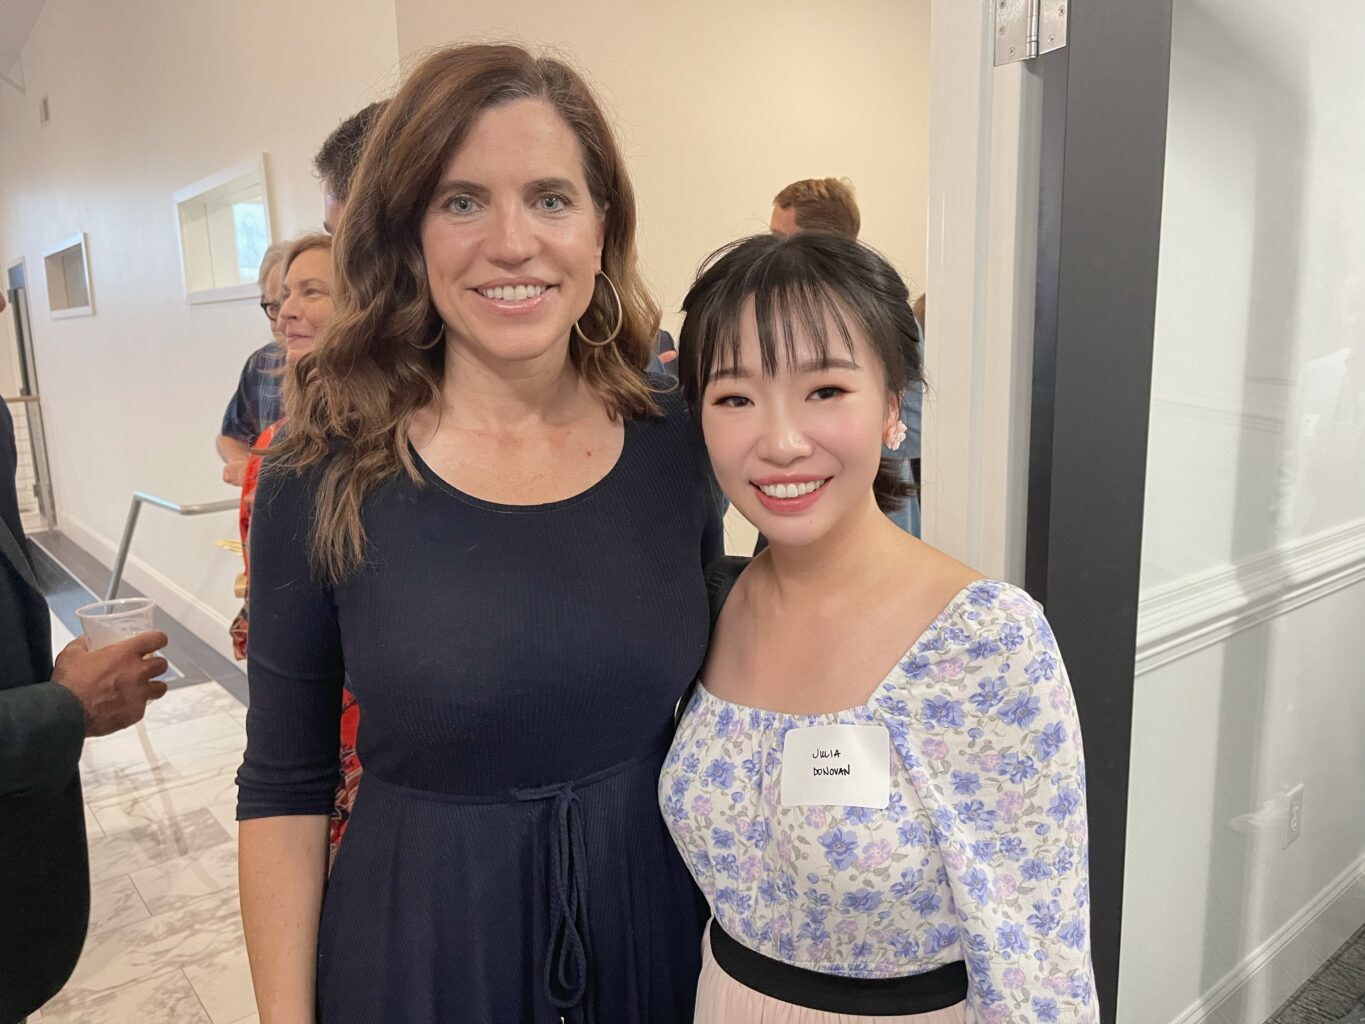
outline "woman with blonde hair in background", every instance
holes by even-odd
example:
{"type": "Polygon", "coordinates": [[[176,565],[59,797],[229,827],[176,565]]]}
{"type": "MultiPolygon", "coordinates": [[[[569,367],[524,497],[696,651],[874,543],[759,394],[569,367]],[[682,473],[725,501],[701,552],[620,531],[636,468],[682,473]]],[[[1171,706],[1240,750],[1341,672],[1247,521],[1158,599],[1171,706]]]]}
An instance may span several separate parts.
{"type": "Polygon", "coordinates": [[[268,454],[253,521],[253,590],[248,747],[238,779],[242,910],[261,1022],[668,1022],[690,1020],[699,960],[700,915],[694,887],[661,822],[653,796],[678,697],[701,664],[709,625],[703,565],[720,552],[719,522],[699,441],[678,398],[645,374],[659,319],[636,268],[634,194],[604,112],[577,72],[512,45],[441,49],[418,64],[374,127],[335,243],[335,317],[318,349],[294,367],[287,428],[268,454]],[[336,775],[336,734],[343,676],[359,700],[364,780],[324,895],[327,826],[336,775]]]}
{"type": "MultiPolygon", "coordinates": [[[[286,369],[314,347],[318,336],[332,316],[331,285],[331,237],[319,232],[313,232],[275,245],[267,252],[266,261],[274,255],[273,264],[268,272],[273,279],[274,310],[272,330],[280,347],[286,369]]],[[[245,604],[231,626],[234,651],[239,660],[246,658],[249,624],[249,609],[246,602],[249,592],[249,543],[251,516],[261,465],[261,455],[270,445],[283,419],[267,423],[252,445],[243,469],[241,500],[239,510],[239,530],[243,547],[244,572],[239,584],[245,604]]],[[[262,277],[267,273],[263,260],[262,277]]]]}
{"type": "MultiPolygon", "coordinates": [[[[333,316],[330,235],[312,231],[282,245],[276,288],[279,298],[277,313],[280,341],[288,368],[313,349],[333,316]]],[[[339,770],[329,834],[329,856],[333,858],[346,827],[360,779],[361,767],[354,748],[358,724],[358,709],[352,694],[343,688],[340,728],[339,770]]],[[[244,551],[243,598],[249,600],[250,561],[248,555],[251,515],[263,455],[284,423],[282,419],[267,426],[255,442],[245,470],[239,518],[244,551]]],[[[248,644],[249,611],[246,603],[234,626],[234,646],[245,658],[248,644]]]]}

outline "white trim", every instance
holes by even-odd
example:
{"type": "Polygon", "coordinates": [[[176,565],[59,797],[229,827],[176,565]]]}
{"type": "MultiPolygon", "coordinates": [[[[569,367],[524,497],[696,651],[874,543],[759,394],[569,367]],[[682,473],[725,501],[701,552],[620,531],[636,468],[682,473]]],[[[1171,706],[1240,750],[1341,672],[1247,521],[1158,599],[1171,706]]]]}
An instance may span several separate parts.
{"type": "Polygon", "coordinates": [[[993,4],[932,0],[926,344],[928,390],[924,404],[923,531],[925,540],[994,578],[1023,583],[1031,384],[1042,84],[1019,63],[994,69],[993,4]]]}
{"type": "Polygon", "coordinates": [[[173,201],[176,207],[186,201],[190,200],[203,193],[210,191],[255,171],[260,175],[264,187],[264,155],[246,160],[214,173],[200,180],[175,191],[173,195],[173,201]]]}
{"type": "Polygon", "coordinates": [[[92,305],[84,305],[86,306],[73,307],[57,310],[50,309],[50,319],[62,319],[86,316],[92,316],[94,312],[92,305]]]}
{"type": "Polygon", "coordinates": [[[81,231],[43,250],[41,254],[44,259],[78,246],[84,249],[86,241],[85,232],[81,231]]]}
{"type": "Polygon", "coordinates": [[[1136,668],[1139,676],[1222,641],[1239,632],[1365,580],[1365,517],[1258,557],[1179,580],[1142,594],[1139,611],[1136,668]]]}
{"type": "Polygon", "coordinates": [[[248,299],[259,299],[261,293],[257,283],[245,283],[237,285],[196,291],[186,293],[186,301],[193,305],[248,299]]]}
{"type": "MultiPolygon", "coordinates": [[[[172,616],[208,645],[231,661],[233,657],[230,639],[228,635],[229,619],[131,552],[125,564],[124,579],[155,600],[172,616]]],[[[107,567],[111,566],[117,551],[116,544],[80,518],[69,514],[60,517],[60,528],[74,542],[107,567]]]]}
{"type": "Polygon", "coordinates": [[[1234,1024],[1263,1020],[1351,936],[1365,917],[1365,852],[1324,889],[1200,998],[1173,1020],[1170,1024],[1234,1024]]]}

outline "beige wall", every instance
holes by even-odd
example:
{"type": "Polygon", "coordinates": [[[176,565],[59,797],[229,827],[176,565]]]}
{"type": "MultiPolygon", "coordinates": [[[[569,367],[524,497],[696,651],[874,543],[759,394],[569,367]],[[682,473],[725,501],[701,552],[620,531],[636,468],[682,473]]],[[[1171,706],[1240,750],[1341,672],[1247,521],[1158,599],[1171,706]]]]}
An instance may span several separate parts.
{"type": "MultiPolygon", "coordinates": [[[[252,300],[191,307],[183,300],[172,192],[238,162],[267,153],[277,236],[321,223],[321,200],[309,163],[323,137],[342,117],[391,88],[398,57],[393,7],[382,0],[234,0],[233,4],[168,3],[157,0],[49,0],[22,55],[27,94],[0,88],[0,266],[24,255],[27,260],[38,373],[46,409],[51,461],[62,526],[94,553],[109,560],[133,489],[148,489],[185,502],[231,497],[211,443],[245,357],[269,338],[263,317],[252,300]],[[42,250],[80,230],[87,231],[96,316],[54,321],[48,312],[42,250]],[[52,122],[40,128],[36,105],[47,95],[52,122]]],[[[237,532],[233,515],[191,521],[145,512],[127,576],[210,640],[221,641],[235,605],[231,584],[239,565],[211,542],[237,532]]]]}
{"type": "Polygon", "coordinates": [[[398,42],[405,63],[426,47],[455,41],[515,39],[554,48],[588,72],[617,121],[640,201],[642,259],[671,327],[699,259],[734,238],[766,229],[773,195],[793,179],[830,175],[852,178],[862,211],[864,240],[886,252],[918,292],[925,277],[930,0],[869,0],[833,6],[822,0],[700,0],[671,4],[618,0],[566,3],[561,0],[526,0],[514,6],[453,4],[446,0],[396,0],[398,42]]]}
{"type": "MultiPolygon", "coordinates": [[[[554,47],[589,72],[618,123],[641,203],[641,252],[670,327],[699,260],[722,243],[766,228],[772,194],[795,177],[848,175],[857,187],[866,240],[889,254],[917,290],[924,278],[927,158],[929,0],[866,0],[830,16],[828,5],[807,0],[643,5],[616,0],[571,4],[526,0],[511,16],[445,0],[368,0],[167,4],[158,0],[49,0],[22,55],[28,93],[0,90],[0,265],[27,257],[39,380],[44,399],[61,527],[98,556],[111,560],[131,491],[145,488],[185,502],[229,497],[210,443],[245,357],[268,337],[254,301],[189,306],[183,299],[172,199],[174,190],[266,152],[277,238],[320,223],[320,199],[309,161],[337,120],[393,89],[399,64],[427,47],[460,39],[518,39],[554,47]],[[96,316],[54,321],[47,310],[41,252],[78,231],[87,231],[96,316]],[[46,94],[52,123],[40,129],[35,108],[46,94]]],[[[236,561],[211,543],[236,532],[231,515],[187,522],[154,511],[144,514],[127,577],[220,647],[236,603],[230,595],[236,561]]]]}

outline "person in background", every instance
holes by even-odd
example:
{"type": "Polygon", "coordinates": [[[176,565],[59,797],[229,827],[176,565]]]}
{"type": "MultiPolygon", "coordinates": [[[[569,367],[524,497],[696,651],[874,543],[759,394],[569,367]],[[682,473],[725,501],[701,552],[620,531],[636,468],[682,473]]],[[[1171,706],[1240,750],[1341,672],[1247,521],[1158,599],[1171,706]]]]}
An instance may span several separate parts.
{"type": "MultiPolygon", "coordinates": [[[[332,290],[331,235],[314,231],[289,242],[281,266],[283,276],[280,314],[287,367],[293,367],[302,356],[312,351],[333,316],[332,290]]],[[[339,772],[329,830],[329,864],[334,860],[356,799],[362,771],[356,751],[359,711],[355,698],[347,689],[343,689],[340,729],[339,772]]],[[[256,442],[246,467],[239,518],[245,572],[244,605],[233,625],[234,654],[241,660],[247,656],[249,636],[250,523],[259,477],[262,456],[283,424],[283,419],[266,427],[256,442]]],[[[292,378],[286,369],[283,389],[287,400],[292,378]]]]}
{"type": "Polygon", "coordinates": [[[684,299],[680,377],[722,489],[770,542],[753,560],[726,558],[708,573],[715,622],[705,663],[684,706],[658,786],[664,818],[712,909],[697,997],[696,1024],[1005,1024],[1099,1024],[1090,951],[1087,815],[1081,729],[1066,669],[1041,607],[1016,586],[991,580],[897,528],[885,515],[907,488],[880,456],[904,437],[900,398],[923,377],[908,290],[893,268],[871,249],[827,231],[751,237],[714,255],[684,299]]]}
{"type": "Polygon", "coordinates": [[[657,333],[653,360],[650,367],[650,372],[664,373],[677,379],[677,356],[676,343],[668,331],[661,329],[657,333]]]}
{"type": "Polygon", "coordinates": [[[278,321],[280,281],[280,264],[288,243],[278,242],[266,249],[257,274],[261,296],[260,305],[269,323],[272,340],[251,354],[243,368],[237,388],[225,412],[215,446],[224,463],[222,474],[224,482],[240,487],[252,443],[266,426],[276,421],[281,415],[280,372],[284,364],[281,327],[278,321]]]}
{"type": "Polygon", "coordinates": [[[168,643],[164,632],[147,632],[91,652],[83,636],[72,640],[52,662],[50,613],[36,580],[21,522],[15,485],[17,457],[13,424],[8,407],[0,402],[0,1024],[14,1024],[46,1003],[68,979],[80,955],[90,914],[90,882],[79,762],[85,738],[106,735],[142,720],[147,703],[165,694],[166,684],[155,679],[168,668],[166,660],[154,654],[168,643]]]}
{"type": "Polygon", "coordinates": [[[334,234],[341,221],[350,193],[351,183],[371,128],[387,106],[388,100],[381,100],[370,104],[341,122],[326,139],[314,159],[314,167],[322,183],[324,198],[324,230],[329,234],[334,234]]]}
{"type": "MultiPolygon", "coordinates": [[[[855,242],[860,233],[861,218],[850,180],[830,178],[797,180],[783,189],[774,198],[769,230],[774,234],[789,235],[803,230],[832,232],[855,242]]],[[[898,526],[917,537],[921,534],[918,489],[921,442],[922,390],[918,383],[904,393],[900,420],[906,424],[906,436],[898,451],[885,450],[884,457],[896,460],[905,481],[916,489],[899,509],[888,514],[898,526]]]]}
{"type": "MultiPolygon", "coordinates": [[[[903,408],[902,413],[907,425],[906,446],[917,497],[921,486],[921,449],[922,437],[921,424],[922,402],[923,397],[922,392],[916,397],[916,403],[913,409],[903,408]]],[[[920,329],[921,348],[924,343],[926,327],[926,293],[922,292],[912,304],[912,312],[920,329]]],[[[920,535],[917,529],[915,535],[920,535]]]]}
{"type": "Polygon", "coordinates": [[[788,185],[774,197],[769,229],[775,234],[789,235],[801,230],[828,231],[856,241],[860,232],[861,220],[851,182],[847,179],[827,178],[819,179],[804,179],[788,185]]]}
{"type": "MultiPolygon", "coordinates": [[[[276,258],[271,270],[276,297],[271,330],[276,333],[283,362],[278,375],[282,391],[286,380],[284,369],[313,347],[317,335],[331,315],[330,285],[331,281],[330,255],[331,240],[328,234],[315,232],[272,245],[271,252],[276,258]],[[287,290],[284,279],[292,265],[304,253],[312,254],[295,270],[295,277],[306,271],[311,275],[306,299],[298,279],[292,291],[287,290]],[[286,298],[292,298],[287,313],[284,308],[286,298]]],[[[281,421],[282,406],[275,418],[264,424],[247,449],[240,480],[242,490],[239,514],[239,530],[243,546],[244,570],[238,588],[244,604],[229,628],[236,659],[244,660],[246,656],[249,612],[246,601],[249,587],[249,553],[248,544],[250,513],[255,494],[261,453],[268,448],[281,421]]]]}

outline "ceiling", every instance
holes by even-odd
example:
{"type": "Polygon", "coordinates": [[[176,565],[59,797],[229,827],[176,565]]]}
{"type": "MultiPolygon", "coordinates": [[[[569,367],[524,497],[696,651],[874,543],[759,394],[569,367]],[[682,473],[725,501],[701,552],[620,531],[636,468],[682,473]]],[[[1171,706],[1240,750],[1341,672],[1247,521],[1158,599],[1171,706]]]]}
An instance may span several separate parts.
{"type": "Polygon", "coordinates": [[[0,73],[8,70],[18,58],[45,4],[45,0],[0,0],[0,73]]]}

